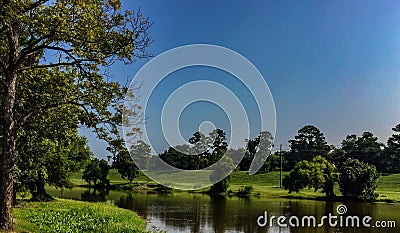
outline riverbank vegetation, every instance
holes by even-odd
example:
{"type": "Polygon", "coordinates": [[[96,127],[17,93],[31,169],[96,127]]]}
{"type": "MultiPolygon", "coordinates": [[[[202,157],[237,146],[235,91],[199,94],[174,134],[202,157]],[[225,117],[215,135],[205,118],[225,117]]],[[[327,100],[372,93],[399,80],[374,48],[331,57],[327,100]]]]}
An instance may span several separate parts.
{"type": "Polygon", "coordinates": [[[69,232],[73,233],[84,232],[130,232],[134,233],[145,232],[145,221],[132,211],[119,208],[111,203],[90,203],[86,202],[60,199],[50,202],[23,202],[16,206],[13,211],[15,224],[13,229],[17,232],[30,232],[34,233],[45,232],[51,233],[62,232],[69,232]]]}

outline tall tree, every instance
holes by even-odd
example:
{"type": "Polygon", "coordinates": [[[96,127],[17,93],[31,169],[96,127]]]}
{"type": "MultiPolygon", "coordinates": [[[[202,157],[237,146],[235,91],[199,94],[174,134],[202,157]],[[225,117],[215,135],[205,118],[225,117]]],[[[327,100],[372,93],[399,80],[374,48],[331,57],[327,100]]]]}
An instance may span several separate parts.
{"type": "Polygon", "coordinates": [[[139,174],[139,170],[136,164],[138,164],[141,168],[148,169],[149,167],[149,161],[151,153],[150,146],[143,141],[139,141],[135,144],[131,146],[129,153],[128,150],[123,150],[119,151],[113,163],[113,165],[118,171],[121,174],[122,178],[127,179],[131,184],[135,177],[139,174]]]}
{"type": "Polygon", "coordinates": [[[270,152],[270,149],[273,145],[273,137],[271,133],[267,131],[261,131],[259,135],[256,138],[247,140],[247,146],[246,151],[242,160],[240,161],[239,166],[240,170],[249,170],[251,166],[261,165],[264,166],[263,161],[264,163],[264,156],[269,156],[270,152]],[[261,154],[261,156],[256,156],[257,152],[261,154]]]}
{"type": "MultiPolygon", "coordinates": [[[[1,100],[2,114],[0,127],[2,131],[2,151],[0,159],[0,229],[12,230],[12,222],[13,170],[15,163],[16,145],[19,128],[32,117],[53,108],[66,107],[76,109],[79,123],[95,129],[98,136],[109,141],[113,140],[107,133],[117,133],[117,129],[113,126],[109,131],[103,123],[113,123],[120,120],[120,109],[112,113],[108,107],[118,108],[117,100],[122,98],[125,90],[121,89],[118,83],[108,81],[102,68],[110,65],[116,60],[132,61],[136,58],[147,57],[145,49],[150,42],[147,31],[151,24],[140,12],[134,14],[129,11],[122,11],[118,0],[101,1],[43,0],[3,0],[0,6],[0,64],[1,100]],[[22,79],[34,80],[40,76],[35,74],[45,73],[44,77],[49,77],[53,80],[60,80],[57,87],[66,87],[62,80],[72,80],[62,98],[40,105],[33,111],[17,113],[15,109],[20,104],[16,100],[21,93],[17,91],[22,79]]],[[[46,86],[50,89],[56,88],[52,86],[46,86]]]]}
{"type": "Polygon", "coordinates": [[[323,134],[319,129],[311,125],[307,125],[300,129],[294,139],[289,140],[290,148],[290,156],[287,157],[288,160],[290,160],[291,168],[298,162],[302,160],[310,160],[316,156],[319,155],[326,157],[329,151],[330,151],[330,147],[327,143],[323,134]]]}
{"type": "Polygon", "coordinates": [[[386,147],[384,152],[385,156],[382,160],[382,163],[385,165],[382,167],[386,168],[385,171],[398,173],[399,171],[400,173],[400,123],[393,128],[392,129],[395,133],[390,137],[389,138],[387,142],[387,147],[386,147]]]}
{"type": "Polygon", "coordinates": [[[347,136],[345,140],[343,140],[341,149],[343,150],[347,158],[355,158],[363,162],[375,165],[377,167],[379,167],[381,155],[383,144],[379,142],[377,137],[375,137],[372,133],[368,132],[364,132],[361,136],[357,137],[357,136],[353,134],[347,136]]]}

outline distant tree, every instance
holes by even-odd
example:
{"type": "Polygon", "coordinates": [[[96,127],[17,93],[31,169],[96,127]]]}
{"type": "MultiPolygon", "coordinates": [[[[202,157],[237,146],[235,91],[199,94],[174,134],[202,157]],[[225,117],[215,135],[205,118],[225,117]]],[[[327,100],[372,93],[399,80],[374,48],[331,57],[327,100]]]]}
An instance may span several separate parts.
{"type": "Polygon", "coordinates": [[[290,156],[287,157],[290,167],[292,167],[298,162],[302,160],[310,160],[316,156],[319,155],[326,157],[331,148],[327,143],[323,134],[319,129],[311,125],[307,125],[300,129],[294,139],[289,140],[290,148],[290,156]]]}
{"type": "MultiPolygon", "coordinates": [[[[227,190],[229,186],[230,180],[230,173],[234,167],[234,163],[232,159],[231,158],[227,156],[223,156],[220,161],[219,164],[214,166],[212,170],[212,172],[210,176],[210,180],[214,183],[211,187],[209,191],[210,194],[216,194],[225,193],[227,190]],[[220,177],[226,177],[220,181],[216,182],[220,177]]],[[[222,155],[226,152],[222,150],[218,152],[222,155]]]]}
{"type": "Polygon", "coordinates": [[[329,197],[334,196],[333,190],[334,182],[334,166],[325,158],[321,156],[316,156],[310,161],[304,160],[298,163],[290,173],[284,177],[283,182],[283,187],[290,192],[298,192],[302,189],[307,187],[312,188],[316,191],[320,189],[329,197]]]}
{"type": "Polygon", "coordinates": [[[230,148],[228,149],[227,154],[236,164],[239,163],[239,169],[242,170],[239,162],[243,161],[246,151],[247,150],[241,147],[236,149],[230,148]]]}
{"type": "Polygon", "coordinates": [[[129,153],[133,159],[133,162],[136,164],[140,165],[141,168],[148,169],[149,165],[149,159],[151,155],[151,150],[150,146],[146,143],[143,141],[141,140],[134,144],[133,144],[129,150],[129,153]]]}
{"type": "Polygon", "coordinates": [[[384,151],[384,157],[381,161],[381,166],[383,171],[387,172],[398,173],[400,172],[400,123],[393,128],[392,129],[395,133],[390,137],[389,138],[387,142],[387,146],[384,151]]]}
{"type": "Polygon", "coordinates": [[[341,192],[345,197],[363,200],[375,200],[378,195],[374,192],[377,186],[378,179],[380,176],[375,167],[375,166],[362,162],[356,159],[349,158],[343,165],[339,170],[340,174],[339,181],[339,187],[341,192]]]}
{"type": "Polygon", "coordinates": [[[190,146],[186,145],[177,145],[179,146],[171,147],[165,151],[161,154],[159,156],[161,159],[170,165],[177,168],[188,170],[193,170],[197,169],[197,155],[191,155],[191,150],[190,146]]]}
{"type": "Polygon", "coordinates": [[[346,160],[346,158],[345,151],[340,148],[336,148],[334,146],[330,152],[329,152],[328,156],[329,160],[333,163],[338,167],[340,167],[346,160]]]}
{"type": "Polygon", "coordinates": [[[113,167],[116,168],[121,175],[123,179],[127,179],[132,184],[133,179],[138,176],[139,170],[136,164],[139,164],[141,168],[145,169],[149,169],[149,163],[151,151],[150,146],[143,141],[140,140],[135,144],[132,145],[129,152],[126,150],[120,150],[115,157],[113,164],[113,167]]]}
{"type": "Polygon", "coordinates": [[[373,134],[369,132],[365,132],[359,137],[353,134],[347,136],[345,140],[343,140],[341,149],[344,151],[346,158],[355,158],[363,162],[367,163],[372,164],[377,167],[380,167],[383,144],[378,142],[378,138],[373,135],[373,134]]]}
{"type": "Polygon", "coordinates": [[[279,152],[277,153],[271,154],[268,158],[265,164],[265,168],[270,172],[275,170],[279,170],[280,168],[280,157],[279,152]]]}
{"type": "Polygon", "coordinates": [[[256,138],[247,140],[247,144],[246,153],[245,153],[243,158],[240,162],[239,165],[239,169],[242,170],[249,170],[252,164],[253,163],[253,167],[255,164],[260,165],[265,162],[263,160],[264,156],[269,156],[270,154],[270,149],[273,145],[273,138],[272,134],[267,131],[262,131],[256,138]],[[256,156],[257,152],[262,154],[262,156],[256,156]]]}
{"type": "Polygon", "coordinates": [[[226,152],[228,148],[228,144],[226,141],[226,134],[223,130],[219,129],[218,129],[211,131],[207,139],[209,143],[208,144],[208,153],[205,154],[208,162],[208,165],[211,165],[217,162],[226,152]]]}
{"type": "Polygon", "coordinates": [[[123,179],[127,179],[131,184],[133,180],[133,179],[137,177],[139,173],[139,171],[128,152],[129,151],[120,151],[117,155],[113,163],[113,167],[118,170],[118,171],[123,179]]]}
{"type": "Polygon", "coordinates": [[[109,181],[107,178],[109,171],[109,166],[106,160],[100,160],[97,158],[93,158],[86,167],[83,173],[82,177],[85,181],[91,185],[93,181],[93,183],[95,187],[106,187],[109,185],[109,181]]]}

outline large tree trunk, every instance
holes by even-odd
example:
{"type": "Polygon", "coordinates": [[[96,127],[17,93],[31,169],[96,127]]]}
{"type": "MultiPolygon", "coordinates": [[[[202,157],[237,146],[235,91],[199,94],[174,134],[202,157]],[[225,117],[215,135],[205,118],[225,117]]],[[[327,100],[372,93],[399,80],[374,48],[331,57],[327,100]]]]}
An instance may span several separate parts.
{"type": "Polygon", "coordinates": [[[3,118],[3,132],[2,153],[0,157],[0,229],[7,230],[12,230],[12,226],[13,222],[12,217],[13,193],[13,173],[16,142],[16,130],[13,112],[15,98],[17,75],[16,71],[7,76],[4,100],[2,104],[3,118]]]}
{"type": "MultiPolygon", "coordinates": [[[[15,160],[16,140],[16,126],[14,116],[14,105],[16,96],[16,92],[18,72],[18,66],[19,52],[18,48],[19,42],[19,36],[17,30],[17,25],[11,25],[7,34],[8,46],[8,66],[3,72],[4,77],[3,90],[4,97],[2,104],[2,128],[3,132],[2,145],[2,152],[0,156],[0,230],[12,231],[13,221],[12,216],[13,196],[13,172],[15,160]]],[[[8,0],[2,2],[5,5],[9,4],[8,0]]]]}
{"type": "Polygon", "coordinates": [[[45,186],[45,181],[42,174],[40,173],[39,172],[39,176],[35,183],[35,190],[30,192],[33,194],[32,200],[37,201],[50,201],[54,200],[50,195],[46,193],[45,186]]]}

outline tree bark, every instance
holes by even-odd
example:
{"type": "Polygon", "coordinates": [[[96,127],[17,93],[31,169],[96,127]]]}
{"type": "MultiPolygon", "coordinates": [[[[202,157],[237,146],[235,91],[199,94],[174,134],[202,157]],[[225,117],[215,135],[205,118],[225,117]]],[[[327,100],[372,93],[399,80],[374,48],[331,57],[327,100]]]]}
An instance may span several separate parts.
{"type": "Polygon", "coordinates": [[[7,76],[7,84],[5,88],[5,94],[2,106],[3,116],[3,132],[2,153],[0,159],[0,228],[7,231],[12,230],[13,221],[12,218],[13,190],[13,178],[14,160],[16,141],[16,131],[13,112],[15,98],[17,75],[16,71],[7,76]]]}
{"type": "Polygon", "coordinates": [[[0,229],[8,231],[12,230],[13,221],[12,216],[13,194],[13,172],[15,160],[16,138],[16,128],[14,116],[14,106],[16,94],[17,80],[18,75],[17,71],[18,67],[16,66],[19,57],[18,46],[18,33],[14,24],[7,35],[9,49],[8,68],[3,72],[5,79],[3,88],[4,98],[2,104],[2,128],[3,132],[2,145],[2,152],[0,156],[0,229]]]}

